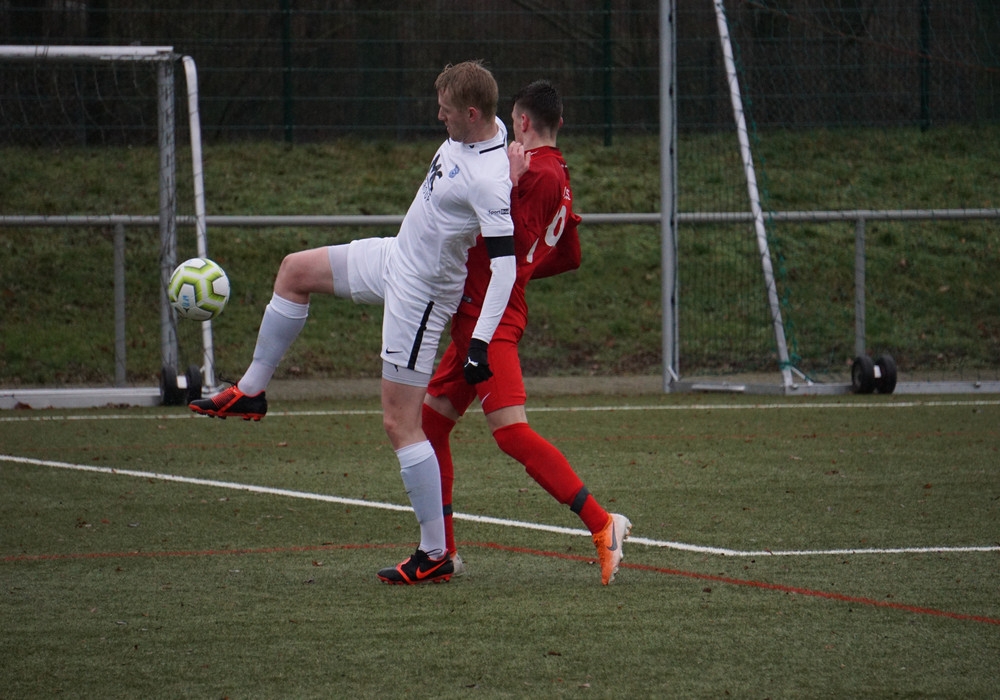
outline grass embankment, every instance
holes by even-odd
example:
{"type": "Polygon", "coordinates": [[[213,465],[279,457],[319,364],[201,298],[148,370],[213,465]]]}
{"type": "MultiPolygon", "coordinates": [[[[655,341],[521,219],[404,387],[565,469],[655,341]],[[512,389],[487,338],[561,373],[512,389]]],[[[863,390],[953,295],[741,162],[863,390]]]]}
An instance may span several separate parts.
{"type": "MultiPolygon", "coordinates": [[[[893,351],[903,372],[1000,366],[1000,317],[995,270],[1000,259],[1000,225],[995,222],[868,223],[868,335],[872,351],[893,351]]],[[[767,206],[773,210],[995,207],[1000,201],[1000,128],[864,131],[764,134],[756,151],[767,206]]],[[[0,229],[0,292],[4,301],[0,347],[0,384],[107,383],[113,375],[112,251],[109,229],[0,229]]],[[[535,283],[530,291],[532,318],[522,350],[526,374],[643,374],[661,370],[661,288],[659,232],[656,226],[602,225],[582,228],[584,265],[577,273],[535,283]]],[[[289,148],[268,142],[208,146],[204,152],[208,214],[399,214],[405,211],[438,142],[393,143],[347,140],[289,148]]],[[[774,368],[773,347],[752,229],[742,226],[682,226],[679,244],[681,366],[684,372],[774,368]]],[[[807,371],[841,370],[853,355],[853,223],[771,225],[772,248],[790,341],[807,371]]],[[[5,150],[0,161],[0,214],[154,214],[157,210],[156,155],[147,149],[5,150]]],[[[219,373],[238,376],[247,362],[278,263],[289,251],[363,236],[395,234],[392,228],[211,229],[209,252],[230,274],[234,297],[214,326],[219,373]]],[[[565,136],[561,142],[571,167],[577,208],[582,213],[659,211],[659,163],[656,137],[621,137],[611,149],[593,140],[565,136]]],[[[381,310],[317,297],[309,324],[279,370],[279,376],[351,377],[376,375],[381,310]]],[[[127,232],[128,380],[154,382],[160,367],[158,293],[159,233],[153,228],[131,227],[127,232]]],[[[681,137],[680,211],[747,210],[746,195],[732,135],[681,137]]],[[[198,325],[180,322],[182,364],[200,361],[198,325]]],[[[179,212],[192,212],[186,153],[178,157],[179,212]]],[[[194,232],[181,228],[178,258],[195,255],[194,232]]]]}

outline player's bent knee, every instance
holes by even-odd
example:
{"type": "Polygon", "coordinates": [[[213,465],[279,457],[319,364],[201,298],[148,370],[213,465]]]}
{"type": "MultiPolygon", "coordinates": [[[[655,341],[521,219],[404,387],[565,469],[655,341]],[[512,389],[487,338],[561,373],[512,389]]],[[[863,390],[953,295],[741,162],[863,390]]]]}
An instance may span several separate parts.
{"type": "Polygon", "coordinates": [[[301,275],[296,257],[299,253],[293,253],[285,256],[279,266],[274,285],[274,291],[283,296],[289,296],[302,293],[301,275]]]}
{"type": "Polygon", "coordinates": [[[423,432],[404,421],[399,421],[384,415],[383,420],[383,427],[394,449],[398,450],[402,447],[425,439],[423,432]]]}
{"type": "Polygon", "coordinates": [[[333,281],[327,254],[322,249],[310,249],[289,254],[285,256],[279,267],[273,290],[281,295],[291,297],[293,301],[300,301],[296,297],[306,297],[312,293],[333,293],[333,281]]]}
{"type": "Polygon", "coordinates": [[[528,426],[522,423],[510,425],[493,431],[493,436],[498,446],[504,453],[518,461],[523,463],[526,456],[524,453],[528,448],[527,444],[522,440],[523,432],[528,426]]]}

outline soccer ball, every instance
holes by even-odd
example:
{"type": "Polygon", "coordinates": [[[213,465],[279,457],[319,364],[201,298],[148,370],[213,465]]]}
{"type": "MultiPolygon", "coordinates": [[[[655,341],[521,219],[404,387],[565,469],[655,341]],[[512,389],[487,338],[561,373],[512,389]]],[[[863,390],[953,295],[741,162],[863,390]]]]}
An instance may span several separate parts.
{"type": "Polygon", "coordinates": [[[192,258],[180,264],[173,272],[168,285],[167,292],[169,301],[180,317],[198,321],[206,321],[218,316],[226,306],[230,295],[230,283],[225,271],[214,261],[201,258],[192,258]]]}

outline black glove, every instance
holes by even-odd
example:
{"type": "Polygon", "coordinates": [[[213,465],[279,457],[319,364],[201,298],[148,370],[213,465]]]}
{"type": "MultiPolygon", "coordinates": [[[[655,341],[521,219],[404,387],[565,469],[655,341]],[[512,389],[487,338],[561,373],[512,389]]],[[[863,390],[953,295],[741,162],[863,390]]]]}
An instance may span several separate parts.
{"type": "Polygon", "coordinates": [[[468,384],[473,385],[485,381],[494,375],[488,366],[487,353],[488,344],[480,339],[473,338],[470,343],[466,360],[463,367],[465,378],[468,384]]]}

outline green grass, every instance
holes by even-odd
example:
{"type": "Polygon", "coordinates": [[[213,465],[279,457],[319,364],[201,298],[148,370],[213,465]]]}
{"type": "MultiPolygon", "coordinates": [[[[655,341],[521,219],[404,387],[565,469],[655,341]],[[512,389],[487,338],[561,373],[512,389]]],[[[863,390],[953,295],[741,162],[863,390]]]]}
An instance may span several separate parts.
{"type": "Polygon", "coordinates": [[[457,513],[514,520],[510,526],[458,519],[455,531],[471,573],[446,585],[405,588],[377,584],[374,571],[409,554],[417,534],[412,514],[375,507],[407,503],[374,401],[283,403],[259,424],[196,418],[179,409],[54,411],[0,415],[0,452],[29,462],[0,461],[1,681],[9,697],[376,697],[388,695],[505,697],[995,697],[1000,690],[1000,601],[997,597],[1000,485],[995,468],[1000,450],[1000,405],[992,401],[843,397],[826,401],[779,399],[760,407],[746,397],[670,396],[533,398],[532,424],[562,449],[600,502],[635,522],[624,565],[612,587],[602,588],[588,537],[519,527],[517,523],[580,528],[580,523],[495,448],[480,415],[470,415],[455,432],[457,513]],[[166,475],[360,499],[367,504],[320,501],[167,479],[166,475]],[[994,547],[992,552],[943,551],[964,546],[994,547]],[[61,468],[52,463],[102,468],[104,473],[61,468]]]}
{"type": "MultiPolygon", "coordinates": [[[[938,372],[993,378],[1000,363],[1000,317],[994,273],[1000,262],[1000,224],[993,222],[868,223],[868,338],[871,355],[891,351],[904,377],[919,378],[938,372]]],[[[994,126],[766,133],[757,135],[756,156],[766,205],[778,209],[998,207],[1000,200],[1000,127],[994,126]]],[[[0,229],[0,288],[5,310],[0,322],[0,386],[109,383],[114,374],[111,299],[111,234],[108,230],[29,229],[0,229]]],[[[534,283],[528,292],[532,315],[522,353],[526,372],[535,375],[599,375],[660,373],[662,368],[660,241],[654,225],[583,226],[584,264],[577,273],[534,283]]],[[[209,144],[204,151],[209,214],[399,214],[405,211],[437,142],[371,142],[349,139],[290,148],[274,143],[209,144]]],[[[681,226],[679,248],[681,370],[685,374],[776,369],[776,355],[750,226],[681,226]]],[[[801,369],[817,376],[844,371],[854,357],[853,221],[834,224],[771,224],[769,232],[788,334],[801,369]]],[[[7,147],[0,156],[0,214],[153,214],[157,209],[156,156],[145,149],[66,149],[56,153],[7,147]]],[[[245,368],[279,260],[293,250],[364,236],[395,234],[392,227],[350,229],[212,229],[209,253],[226,268],[235,290],[228,309],[215,323],[217,365],[224,375],[238,377],[245,368]]],[[[659,205],[658,143],[655,136],[622,136],[612,147],[569,133],[561,141],[572,171],[577,208],[581,213],[658,211],[659,205]]],[[[308,327],[279,370],[279,377],[355,377],[376,375],[380,310],[317,298],[308,327]]],[[[128,380],[137,384],[155,383],[160,369],[158,293],[158,231],[134,226],[127,231],[128,380]]],[[[748,209],[733,135],[684,135],[680,142],[680,211],[748,209]]],[[[181,322],[181,366],[200,362],[200,328],[181,322]]],[[[181,213],[192,212],[186,153],[177,158],[181,213]]],[[[193,231],[180,230],[179,256],[194,255],[193,231]]]]}

